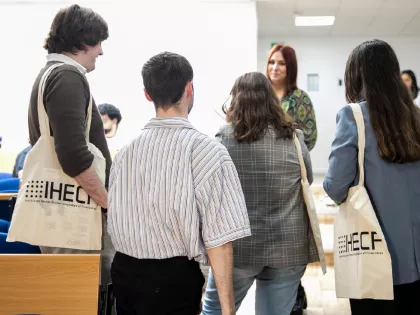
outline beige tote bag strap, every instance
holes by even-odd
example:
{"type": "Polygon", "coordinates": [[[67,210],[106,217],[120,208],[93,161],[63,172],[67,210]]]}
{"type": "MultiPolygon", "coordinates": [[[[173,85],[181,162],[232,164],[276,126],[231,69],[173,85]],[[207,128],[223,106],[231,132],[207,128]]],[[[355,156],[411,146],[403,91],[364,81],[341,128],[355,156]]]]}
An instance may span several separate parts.
{"type": "MultiPolygon", "coordinates": [[[[38,117],[41,135],[50,136],[50,126],[48,116],[46,112],[44,103],[43,102],[43,98],[45,90],[46,82],[49,76],[54,69],[60,66],[64,65],[64,63],[58,63],[53,65],[45,71],[42,77],[41,77],[38,89],[38,117]]],[[[87,142],[89,142],[89,137],[92,117],[92,113],[93,101],[92,95],[90,95],[90,99],[88,108],[87,112],[85,132],[85,137],[87,142]]]]}
{"type": "Polygon", "coordinates": [[[352,108],[357,127],[358,135],[358,154],[359,176],[359,182],[358,186],[364,186],[364,165],[365,143],[365,128],[362,110],[359,104],[356,103],[348,105],[352,108]]]}
{"type": "Polygon", "coordinates": [[[45,109],[45,104],[44,106],[43,100],[46,82],[49,76],[54,69],[64,64],[62,63],[58,63],[51,66],[45,71],[40,80],[40,82],[38,88],[38,96],[37,107],[39,124],[40,130],[40,134],[46,136],[50,136],[50,126],[48,116],[45,109]]]}
{"type": "Polygon", "coordinates": [[[301,176],[303,181],[307,181],[307,173],[306,168],[304,162],[303,156],[301,148],[301,144],[296,133],[294,133],[293,138],[294,142],[298,155],[299,162],[301,170],[301,176]]]}
{"type": "Polygon", "coordinates": [[[298,155],[299,162],[301,171],[301,182],[303,198],[305,203],[310,223],[317,249],[319,260],[321,264],[322,270],[325,275],[326,269],[325,257],[322,242],[322,238],[320,230],[319,225],[317,214],[314,202],[309,183],[307,179],[307,172],[304,161],[300,142],[296,133],[294,133],[293,137],[294,142],[298,155]]]}
{"type": "Polygon", "coordinates": [[[85,134],[86,142],[89,143],[89,138],[91,125],[93,106],[93,99],[92,95],[90,95],[90,99],[87,113],[86,122],[85,134]]]}

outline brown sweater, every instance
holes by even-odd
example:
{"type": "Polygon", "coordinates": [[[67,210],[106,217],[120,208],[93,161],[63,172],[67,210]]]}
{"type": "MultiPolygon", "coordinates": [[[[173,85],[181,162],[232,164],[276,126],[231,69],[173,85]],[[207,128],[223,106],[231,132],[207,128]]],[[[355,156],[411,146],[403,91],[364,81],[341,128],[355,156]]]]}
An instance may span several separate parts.
{"type": "MultiPolygon", "coordinates": [[[[74,66],[66,64],[54,69],[47,79],[44,95],[44,102],[47,114],[50,121],[50,127],[51,135],[54,137],[55,147],[59,162],[64,172],[71,177],[75,177],[90,167],[93,160],[93,155],[88,149],[85,137],[85,121],[90,98],[90,92],[89,85],[85,76],[77,70],[74,66]]],[[[93,100],[92,119],[90,133],[90,142],[96,146],[102,153],[106,161],[106,187],[108,187],[109,172],[111,164],[111,159],[104,133],[102,119],[93,100]]],[[[41,70],[33,86],[30,101],[28,117],[30,141],[33,147],[40,137],[40,132],[37,108],[38,88],[41,77],[48,67],[57,62],[48,62],[45,67],[41,70]]]]}

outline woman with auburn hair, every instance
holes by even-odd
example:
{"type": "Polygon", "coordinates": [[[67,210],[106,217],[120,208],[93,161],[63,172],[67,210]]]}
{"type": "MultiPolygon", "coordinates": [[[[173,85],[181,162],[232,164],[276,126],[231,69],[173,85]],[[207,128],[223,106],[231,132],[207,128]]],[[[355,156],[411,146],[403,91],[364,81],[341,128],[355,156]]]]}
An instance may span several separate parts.
{"type": "MultiPolygon", "coordinates": [[[[420,109],[415,106],[409,91],[401,79],[399,63],[394,51],[386,42],[379,40],[371,40],[363,43],[354,49],[348,60],[345,73],[346,98],[349,103],[358,103],[362,110],[365,128],[365,156],[364,161],[365,185],[385,237],[391,257],[394,286],[394,300],[390,301],[362,299],[350,301],[352,314],[386,315],[409,314],[418,313],[420,292],[420,109]]],[[[338,112],[335,139],[333,143],[329,163],[329,169],[324,182],[324,188],[328,195],[338,204],[346,200],[350,188],[358,184],[358,132],[351,106],[346,106],[338,112]]]]}
{"type": "MultiPolygon", "coordinates": [[[[221,127],[216,137],[227,149],[237,170],[244,195],[253,236],[233,241],[234,261],[233,277],[236,311],[256,279],[257,284],[255,314],[266,315],[290,315],[295,302],[300,281],[308,264],[319,260],[314,237],[303,196],[301,182],[301,170],[296,147],[293,139],[294,135],[298,137],[309,181],[312,182],[312,170],[309,152],[305,144],[302,131],[296,129],[296,125],[282,109],[270,82],[262,73],[252,72],[237,78],[231,93],[232,98],[230,108],[224,107],[228,124],[221,127]]],[[[202,315],[210,315],[222,314],[214,278],[210,271],[202,315]]]]}
{"type": "Polygon", "coordinates": [[[303,131],[305,138],[305,142],[310,152],[315,145],[317,138],[317,131],[315,113],[312,103],[307,93],[297,87],[297,81],[298,65],[295,51],[292,47],[276,44],[270,51],[268,57],[266,69],[266,74],[272,84],[278,98],[284,111],[288,113],[295,121],[303,131]]]}

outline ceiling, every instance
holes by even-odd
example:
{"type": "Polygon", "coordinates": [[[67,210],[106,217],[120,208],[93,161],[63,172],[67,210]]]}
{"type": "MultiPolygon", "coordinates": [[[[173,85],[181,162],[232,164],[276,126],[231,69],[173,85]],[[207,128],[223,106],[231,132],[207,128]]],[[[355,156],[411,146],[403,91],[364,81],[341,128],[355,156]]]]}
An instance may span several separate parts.
{"type": "Polygon", "coordinates": [[[345,35],[352,36],[356,35],[409,36],[420,36],[420,0],[257,0],[257,9],[259,29],[259,35],[326,36],[341,36],[345,35]],[[336,18],[334,26],[308,27],[295,27],[294,22],[295,12],[302,15],[334,15],[336,18]]]}

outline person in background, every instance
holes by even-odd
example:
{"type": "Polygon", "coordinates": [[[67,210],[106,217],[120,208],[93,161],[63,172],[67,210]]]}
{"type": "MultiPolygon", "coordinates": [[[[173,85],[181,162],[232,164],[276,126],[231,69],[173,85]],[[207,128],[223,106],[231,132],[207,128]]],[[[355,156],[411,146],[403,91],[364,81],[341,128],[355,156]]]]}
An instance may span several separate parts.
{"type": "Polygon", "coordinates": [[[314,107],[307,93],[297,87],[297,81],[298,65],[295,51],[292,47],[277,44],[273,46],[269,53],[266,69],[266,74],[271,82],[282,107],[295,121],[303,131],[305,138],[305,142],[310,152],[314,147],[317,140],[317,128],[314,107]]]}
{"type": "Polygon", "coordinates": [[[404,83],[409,90],[411,94],[415,104],[420,107],[420,94],[419,92],[420,90],[417,84],[417,80],[415,75],[413,71],[411,70],[404,70],[401,76],[404,82],[404,83]]]}
{"type": "MultiPolygon", "coordinates": [[[[234,256],[234,276],[233,280],[236,308],[239,308],[250,287],[257,281],[255,314],[266,315],[289,315],[294,307],[300,281],[308,264],[319,260],[314,238],[302,192],[301,179],[301,169],[295,144],[293,138],[295,134],[299,138],[309,182],[312,182],[312,170],[309,152],[305,144],[302,131],[295,129],[296,123],[280,108],[280,103],[268,79],[262,73],[255,72],[245,74],[237,79],[231,92],[232,98],[230,107],[225,109],[228,125],[222,126],[216,137],[227,149],[238,172],[240,182],[244,192],[252,233],[251,237],[240,239],[233,242],[234,256]]],[[[202,315],[219,315],[221,309],[213,273],[210,271],[203,307],[202,315]]]]}
{"type": "MultiPolygon", "coordinates": [[[[266,75],[272,84],[276,94],[280,101],[282,109],[289,114],[299,126],[304,135],[306,145],[309,151],[313,149],[317,140],[317,128],[314,108],[310,98],[307,93],[297,87],[297,83],[298,65],[295,50],[291,47],[278,44],[273,46],[269,53],[266,68],[266,75]]],[[[305,291],[302,285],[300,284],[295,306],[291,315],[301,315],[307,307],[307,300],[305,291]]]]}
{"type": "Polygon", "coordinates": [[[119,109],[113,105],[109,104],[101,104],[97,107],[102,118],[105,135],[107,140],[108,148],[110,153],[113,160],[121,147],[121,142],[116,136],[118,129],[120,123],[122,119],[121,113],[119,109]]]}
{"type": "Polygon", "coordinates": [[[119,109],[113,105],[104,103],[106,104],[102,104],[98,105],[98,109],[102,119],[106,138],[111,138],[115,137],[116,134],[118,129],[119,123],[121,122],[122,118],[121,113],[119,109]]]}
{"type": "Polygon", "coordinates": [[[22,178],[23,168],[27,153],[32,149],[32,146],[30,145],[20,152],[16,158],[15,163],[12,174],[13,177],[18,178],[22,178]]]}
{"type": "Polygon", "coordinates": [[[195,315],[199,313],[204,279],[198,263],[210,264],[214,273],[221,302],[223,315],[235,314],[232,282],[233,262],[232,241],[251,235],[245,201],[236,169],[226,149],[221,144],[196,130],[187,119],[194,102],[193,69],[186,58],[175,53],[163,52],[146,61],[142,69],[145,97],[155,105],[156,117],[150,120],[136,139],[119,151],[113,162],[110,180],[109,211],[108,219],[111,238],[117,252],[112,265],[112,276],[117,304],[118,315],[144,314],[157,315],[164,314],[195,315]]]}
{"type": "MultiPolygon", "coordinates": [[[[395,315],[416,313],[419,308],[420,286],[420,135],[420,109],[413,104],[412,97],[401,79],[399,63],[394,51],[387,43],[379,40],[366,41],[354,49],[348,60],[345,73],[346,98],[349,103],[359,103],[364,117],[366,140],[364,165],[365,173],[365,185],[384,234],[391,255],[394,286],[394,301],[364,299],[350,301],[352,315],[395,315]]],[[[329,197],[338,204],[346,200],[350,188],[358,184],[358,135],[356,122],[350,106],[346,106],[338,112],[336,132],[329,161],[329,167],[324,183],[324,188],[329,197]]]]}
{"type": "MultiPolygon", "coordinates": [[[[53,136],[57,157],[64,173],[76,180],[79,184],[94,201],[103,208],[107,208],[108,197],[107,190],[111,159],[104,134],[102,121],[96,106],[93,101],[89,140],[93,144],[101,151],[106,161],[106,182],[102,183],[96,172],[91,166],[94,157],[87,147],[85,132],[87,113],[91,97],[91,91],[85,74],[94,70],[97,58],[103,54],[101,43],[108,38],[108,26],[104,19],[93,10],[76,5],[72,5],[61,10],[56,14],[45,42],[44,47],[48,52],[46,65],[41,70],[33,85],[30,101],[28,117],[30,142],[33,147],[40,137],[40,129],[38,115],[38,90],[40,81],[45,71],[53,65],[58,63],[63,64],[51,71],[46,83],[43,103],[50,123],[51,136],[53,136]]],[[[110,282],[110,266],[113,254],[112,244],[107,233],[105,212],[103,218],[103,248],[101,252],[101,284],[106,285],[110,282]]],[[[61,248],[41,247],[43,254],[88,254],[97,252],[61,248]]]]}

